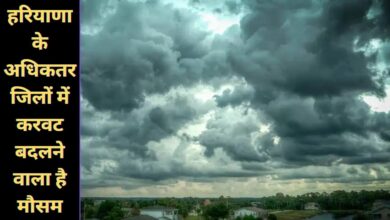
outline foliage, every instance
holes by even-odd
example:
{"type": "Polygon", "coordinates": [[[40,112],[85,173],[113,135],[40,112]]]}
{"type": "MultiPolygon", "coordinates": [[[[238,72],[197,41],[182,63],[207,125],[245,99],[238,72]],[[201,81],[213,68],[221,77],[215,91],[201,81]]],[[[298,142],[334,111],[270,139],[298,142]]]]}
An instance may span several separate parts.
{"type": "Polygon", "coordinates": [[[140,210],[137,208],[133,208],[131,211],[131,215],[133,216],[137,216],[140,215],[140,210]]]}
{"type": "Polygon", "coordinates": [[[95,207],[92,199],[83,199],[81,202],[82,212],[82,216],[86,218],[95,218],[97,214],[97,207],[95,207]]]}
{"type": "MultiPolygon", "coordinates": [[[[235,210],[242,207],[254,206],[269,210],[302,210],[307,202],[317,202],[322,210],[328,210],[337,216],[342,216],[348,214],[347,211],[353,211],[352,215],[358,210],[367,210],[371,209],[372,205],[375,200],[390,200],[390,191],[381,190],[373,191],[346,191],[340,190],[329,193],[325,192],[307,193],[302,195],[292,196],[281,193],[271,196],[260,198],[233,198],[220,196],[219,198],[208,198],[211,202],[211,205],[203,206],[203,202],[206,198],[194,198],[190,197],[184,198],[142,198],[109,200],[104,202],[99,206],[94,205],[94,199],[82,199],[83,216],[90,218],[98,218],[103,220],[106,217],[111,219],[116,218],[120,215],[118,209],[113,207],[119,206],[119,208],[124,207],[133,208],[133,215],[139,214],[139,210],[143,208],[157,205],[176,208],[179,210],[179,214],[186,218],[190,210],[195,209],[197,213],[202,214],[205,218],[212,219],[225,218],[235,210]]],[[[311,211],[291,212],[287,211],[282,213],[275,213],[278,219],[284,219],[280,217],[285,213],[291,215],[299,213],[307,214],[311,211]]]]}
{"type": "Polygon", "coordinates": [[[357,214],[357,215],[353,217],[353,220],[368,220],[368,217],[365,215],[361,213],[357,214]]]}
{"type": "Polygon", "coordinates": [[[303,219],[307,219],[309,218],[317,215],[320,214],[320,211],[314,210],[291,210],[287,211],[284,211],[276,213],[275,214],[278,220],[292,220],[303,219]]]}
{"type": "Polygon", "coordinates": [[[225,203],[223,202],[219,202],[214,204],[213,204],[206,207],[203,214],[206,219],[213,219],[227,218],[229,214],[229,209],[225,203]]]}
{"type": "Polygon", "coordinates": [[[97,216],[99,219],[108,220],[119,220],[123,217],[123,213],[121,209],[121,204],[117,201],[107,200],[103,202],[102,202],[99,207],[97,212],[97,216]]]}
{"type": "Polygon", "coordinates": [[[269,214],[267,219],[270,220],[277,220],[277,219],[276,215],[272,214],[269,214]]]}
{"type": "Polygon", "coordinates": [[[241,218],[242,217],[237,217],[236,220],[261,220],[261,218],[257,218],[251,215],[245,215],[245,216],[241,218]]]}
{"type": "Polygon", "coordinates": [[[114,206],[103,219],[104,220],[121,220],[123,217],[123,213],[120,207],[118,206],[114,206]]]}
{"type": "Polygon", "coordinates": [[[310,202],[316,202],[320,205],[321,209],[330,210],[357,210],[370,209],[372,204],[375,200],[382,199],[390,199],[390,192],[385,190],[371,191],[366,191],[364,190],[359,192],[353,191],[349,192],[341,190],[330,193],[325,192],[321,193],[309,193],[302,195],[295,196],[283,195],[274,196],[266,197],[261,199],[264,208],[269,209],[279,209],[298,210],[304,208],[305,203],[310,202]]]}

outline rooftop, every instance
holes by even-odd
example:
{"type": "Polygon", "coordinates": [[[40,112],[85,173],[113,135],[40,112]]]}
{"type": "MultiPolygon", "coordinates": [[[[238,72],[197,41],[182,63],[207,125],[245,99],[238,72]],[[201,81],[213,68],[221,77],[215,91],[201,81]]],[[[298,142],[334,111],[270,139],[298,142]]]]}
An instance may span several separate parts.
{"type": "Polygon", "coordinates": [[[243,207],[241,208],[240,208],[237,210],[244,209],[256,212],[262,212],[266,210],[260,208],[254,207],[243,207]]]}

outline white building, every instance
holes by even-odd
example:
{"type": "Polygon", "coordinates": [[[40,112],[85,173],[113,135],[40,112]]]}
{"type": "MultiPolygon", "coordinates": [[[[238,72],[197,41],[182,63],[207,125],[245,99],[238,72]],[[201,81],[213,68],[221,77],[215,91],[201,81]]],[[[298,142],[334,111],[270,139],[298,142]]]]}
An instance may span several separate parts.
{"type": "Polygon", "coordinates": [[[389,220],[390,218],[390,201],[383,200],[379,200],[374,202],[371,212],[369,214],[372,220],[389,220]]]}
{"type": "Polygon", "coordinates": [[[144,215],[153,217],[157,219],[177,220],[179,219],[178,214],[178,209],[168,207],[158,206],[154,206],[150,207],[142,208],[140,211],[140,215],[144,215]]]}
{"type": "Polygon", "coordinates": [[[262,218],[267,217],[268,213],[266,210],[255,207],[243,207],[245,208],[241,208],[234,211],[234,218],[240,217],[241,218],[245,217],[246,216],[252,216],[256,218],[262,218]]]}

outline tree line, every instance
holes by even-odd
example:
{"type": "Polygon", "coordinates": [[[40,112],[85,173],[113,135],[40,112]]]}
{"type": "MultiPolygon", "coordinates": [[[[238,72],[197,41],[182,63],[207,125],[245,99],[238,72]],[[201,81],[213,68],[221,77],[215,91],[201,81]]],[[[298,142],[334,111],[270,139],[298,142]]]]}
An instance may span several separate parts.
{"type": "Polygon", "coordinates": [[[278,193],[273,196],[258,198],[233,198],[229,197],[209,198],[212,204],[205,206],[201,205],[205,198],[194,198],[190,197],[184,198],[164,198],[144,199],[140,198],[128,199],[107,199],[98,205],[94,204],[94,199],[88,198],[82,200],[82,216],[89,218],[98,218],[104,220],[115,220],[122,219],[127,213],[123,213],[123,208],[131,208],[131,215],[138,215],[141,208],[158,205],[159,206],[173,207],[178,209],[181,216],[186,217],[191,210],[194,210],[201,215],[208,219],[225,218],[232,214],[233,210],[243,207],[254,206],[269,210],[300,210],[304,209],[305,203],[312,202],[318,203],[321,209],[326,210],[367,210],[371,209],[373,202],[377,200],[390,200],[390,191],[383,190],[371,191],[361,190],[363,191],[349,191],[339,190],[330,193],[324,192],[321,193],[317,192],[294,196],[278,193]]]}
{"type": "Polygon", "coordinates": [[[297,210],[304,209],[304,205],[309,202],[314,202],[318,203],[321,209],[328,210],[366,210],[371,209],[372,205],[375,200],[390,200],[390,192],[385,190],[369,191],[364,190],[360,191],[349,191],[340,190],[329,193],[324,192],[322,193],[317,192],[315,193],[308,193],[301,195],[293,196],[285,195],[281,193],[278,193],[274,196],[265,197],[260,199],[263,208],[268,209],[293,209],[297,210]]]}

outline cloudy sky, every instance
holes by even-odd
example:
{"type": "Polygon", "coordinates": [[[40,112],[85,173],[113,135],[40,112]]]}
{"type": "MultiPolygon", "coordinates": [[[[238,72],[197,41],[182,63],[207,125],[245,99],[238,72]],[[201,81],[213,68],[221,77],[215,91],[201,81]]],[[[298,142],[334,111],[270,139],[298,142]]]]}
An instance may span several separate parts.
{"type": "Polygon", "coordinates": [[[82,196],[149,196],[266,196],[278,192],[297,194],[313,191],[390,189],[390,0],[228,0],[222,1],[194,0],[82,0],[81,64],[82,104],[81,152],[82,156],[82,196]]]}

